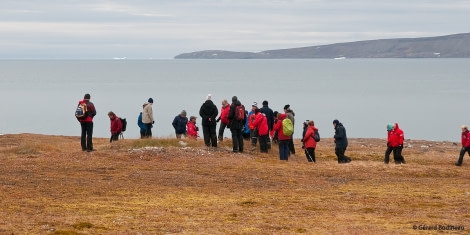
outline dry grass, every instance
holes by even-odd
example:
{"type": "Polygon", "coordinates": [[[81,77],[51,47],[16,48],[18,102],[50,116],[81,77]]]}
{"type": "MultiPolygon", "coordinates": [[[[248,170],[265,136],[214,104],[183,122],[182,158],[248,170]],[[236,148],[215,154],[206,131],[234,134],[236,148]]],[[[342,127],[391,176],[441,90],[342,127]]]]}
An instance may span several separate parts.
{"type": "Polygon", "coordinates": [[[224,141],[217,150],[208,150],[200,140],[181,143],[175,139],[123,140],[110,144],[107,139],[94,139],[96,151],[91,153],[81,152],[79,137],[51,136],[23,134],[0,136],[0,219],[0,234],[252,234],[421,234],[426,231],[414,230],[413,226],[435,226],[444,225],[465,226],[463,231],[450,231],[454,233],[470,234],[470,158],[466,156],[462,167],[454,166],[460,146],[448,142],[408,141],[403,152],[408,165],[383,164],[384,139],[351,139],[347,155],[353,158],[352,164],[337,164],[331,139],[323,139],[317,148],[317,164],[308,164],[299,143],[296,156],[292,156],[288,162],[279,162],[276,145],[270,154],[253,153],[231,154],[229,140],[224,141]]]}

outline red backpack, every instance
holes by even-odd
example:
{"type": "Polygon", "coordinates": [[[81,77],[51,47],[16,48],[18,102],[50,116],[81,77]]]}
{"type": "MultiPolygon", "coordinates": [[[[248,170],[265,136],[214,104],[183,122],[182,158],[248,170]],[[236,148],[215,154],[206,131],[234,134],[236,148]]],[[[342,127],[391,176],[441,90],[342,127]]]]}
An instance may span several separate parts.
{"type": "Polygon", "coordinates": [[[235,120],[236,120],[240,121],[245,119],[245,107],[242,105],[237,105],[235,108],[235,120]]]}

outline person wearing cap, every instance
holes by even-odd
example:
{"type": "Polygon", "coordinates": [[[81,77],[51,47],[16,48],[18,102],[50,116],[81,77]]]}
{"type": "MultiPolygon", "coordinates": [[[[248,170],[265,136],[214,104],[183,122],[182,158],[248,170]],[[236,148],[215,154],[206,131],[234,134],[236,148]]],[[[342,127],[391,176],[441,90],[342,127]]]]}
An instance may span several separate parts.
{"type": "Polygon", "coordinates": [[[81,127],[81,143],[82,151],[86,151],[89,152],[94,151],[92,139],[93,131],[93,119],[96,114],[96,110],[94,104],[90,101],[91,97],[88,93],[84,95],[84,99],[80,101],[79,100],[79,104],[86,103],[87,111],[85,117],[80,119],[79,120],[81,127]]]}
{"type": "Polygon", "coordinates": [[[195,116],[191,116],[187,124],[187,133],[189,138],[193,139],[197,139],[198,135],[198,127],[196,125],[196,118],[195,116]]]}
{"type": "Polygon", "coordinates": [[[398,123],[393,123],[392,128],[390,135],[390,139],[389,143],[392,148],[394,160],[395,164],[404,164],[406,163],[404,158],[402,155],[403,146],[404,142],[404,133],[402,129],[400,129],[398,123]]]}
{"type": "Polygon", "coordinates": [[[143,106],[142,122],[145,124],[146,128],[145,136],[146,138],[150,138],[152,137],[152,133],[151,129],[152,129],[154,123],[153,110],[152,105],[153,107],[153,98],[149,98],[147,103],[144,103],[143,106]]]}
{"type": "Polygon", "coordinates": [[[260,110],[258,108],[257,102],[253,102],[251,110],[248,115],[247,121],[248,123],[248,127],[250,131],[250,139],[252,147],[250,150],[252,151],[256,150],[256,146],[258,138],[258,134],[254,124],[254,122],[256,119],[256,117],[259,112],[257,114],[256,110],[260,110]]]}
{"type": "Polygon", "coordinates": [[[243,152],[244,148],[243,136],[242,135],[242,130],[245,124],[246,120],[246,116],[245,115],[243,120],[237,120],[236,117],[236,108],[239,106],[244,107],[239,100],[237,96],[233,96],[232,99],[232,103],[230,106],[228,117],[230,124],[230,129],[232,136],[232,144],[233,152],[235,153],[239,153],[243,152]]]}
{"type": "Polygon", "coordinates": [[[209,94],[206,99],[206,100],[201,106],[199,112],[200,117],[201,115],[201,123],[203,131],[204,142],[207,147],[217,147],[216,120],[218,113],[218,109],[211,99],[211,94],[209,94]]]}
{"type": "Polygon", "coordinates": [[[337,157],[339,165],[340,164],[345,163],[349,163],[352,159],[346,156],[345,157],[345,152],[348,145],[348,141],[346,133],[346,129],[344,128],[343,124],[336,119],[333,121],[333,125],[335,130],[334,140],[335,146],[335,153],[337,157]]]}
{"type": "Polygon", "coordinates": [[[186,116],[187,114],[185,110],[182,110],[180,114],[175,116],[174,121],[173,119],[172,126],[174,127],[176,136],[177,139],[181,139],[181,137],[183,134],[186,138],[187,135],[187,131],[186,126],[187,128],[188,119],[186,116]]]}
{"type": "Polygon", "coordinates": [[[463,162],[463,158],[466,152],[467,153],[468,153],[470,157],[470,131],[469,131],[467,126],[465,125],[464,125],[460,127],[462,131],[461,134],[461,142],[462,146],[459,157],[458,161],[454,164],[457,166],[461,166],[463,162]]]}
{"type": "MultiPolygon", "coordinates": [[[[288,104],[284,106],[284,113],[285,113],[287,118],[289,118],[292,122],[292,123],[295,127],[295,114],[292,109],[291,109],[289,104],[288,104]]],[[[293,138],[290,138],[289,143],[289,153],[295,155],[295,148],[293,140],[293,138]]],[[[295,128],[294,129],[295,131],[295,128]]]]}
{"type": "Polygon", "coordinates": [[[216,121],[218,122],[221,121],[221,123],[219,127],[218,135],[218,139],[219,141],[223,141],[224,132],[225,130],[229,125],[229,121],[228,116],[230,109],[230,103],[225,99],[223,99],[221,104],[222,104],[220,115],[217,119],[216,121]]]}
{"type": "Polygon", "coordinates": [[[393,149],[390,145],[391,137],[392,125],[393,124],[389,123],[387,125],[387,148],[385,152],[385,156],[384,161],[385,164],[388,164],[389,162],[390,153],[391,153],[393,149]]]}
{"type": "Polygon", "coordinates": [[[269,130],[269,128],[267,118],[265,114],[261,113],[260,109],[255,109],[256,116],[255,120],[253,124],[254,125],[256,130],[257,130],[257,135],[259,139],[260,147],[260,152],[263,153],[268,153],[269,130]]]}

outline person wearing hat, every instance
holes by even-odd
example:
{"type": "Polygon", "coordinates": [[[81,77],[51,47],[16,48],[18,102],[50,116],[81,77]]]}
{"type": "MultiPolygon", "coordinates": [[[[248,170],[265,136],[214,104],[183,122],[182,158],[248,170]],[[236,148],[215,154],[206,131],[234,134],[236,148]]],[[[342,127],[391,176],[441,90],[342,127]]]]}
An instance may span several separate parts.
{"type": "Polygon", "coordinates": [[[86,113],[84,117],[79,119],[79,120],[81,127],[81,143],[82,151],[86,151],[89,152],[94,151],[92,139],[93,131],[93,119],[96,114],[96,110],[94,105],[90,100],[91,96],[88,93],[84,95],[84,99],[80,101],[79,100],[79,105],[85,103],[87,108],[87,109],[86,113]]]}
{"type": "Polygon", "coordinates": [[[196,125],[196,118],[195,116],[191,116],[187,124],[187,131],[188,137],[193,139],[197,139],[198,135],[198,127],[196,125]]]}
{"type": "Polygon", "coordinates": [[[151,129],[152,129],[154,123],[153,110],[152,105],[153,107],[153,98],[149,98],[147,103],[144,103],[143,106],[142,121],[146,127],[145,137],[147,138],[151,138],[152,137],[152,133],[151,129]]]}
{"type": "MultiPolygon", "coordinates": [[[[292,109],[291,109],[289,104],[288,104],[284,106],[284,113],[285,113],[287,118],[291,120],[292,123],[295,127],[295,114],[292,109]]],[[[295,155],[295,148],[293,140],[293,138],[290,138],[289,143],[289,153],[295,155]]],[[[294,129],[295,131],[295,128],[294,129]]]]}
{"type": "Polygon", "coordinates": [[[218,113],[218,109],[211,99],[211,94],[209,94],[206,99],[206,100],[201,106],[199,113],[201,117],[201,121],[203,132],[204,142],[207,147],[217,147],[217,143],[216,124],[217,124],[216,120],[218,113]]]}
{"type": "Polygon", "coordinates": [[[467,153],[468,153],[470,157],[470,131],[469,131],[467,126],[466,125],[462,125],[464,126],[461,126],[462,133],[461,134],[461,138],[462,148],[460,152],[459,158],[457,162],[457,163],[454,164],[457,166],[461,166],[463,162],[463,158],[466,152],[467,153]]]}
{"type": "Polygon", "coordinates": [[[187,128],[188,119],[186,116],[187,114],[185,110],[182,110],[182,111],[179,115],[175,116],[174,121],[173,119],[172,126],[174,127],[176,136],[177,139],[181,139],[181,137],[183,134],[186,138],[187,134],[187,131],[186,126],[187,128]]]}
{"type": "Polygon", "coordinates": [[[340,164],[345,163],[349,163],[352,159],[346,156],[345,157],[345,152],[348,145],[347,135],[346,134],[346,130],[341,122],[339,122],[336,118],[333,122],[333,124],[335,131],[334,139],[335,145],[335,153],[338,159],[338,163],[340,164]]]}
{"type": "Polygon", "coordinates": [[[259,112],[259,108],[258,107],[257,102],[253,102],[251,110],[248,115],[247,121],[250,132],[250,139],[252,147],[250,150],[252,151],[256,150],[256,147],[258,138],[258,134],[256,129],[254,123],[259,112]]]}
{"type": "Polygon", "coordinates": [[[385,156],[384,161],[385,164],[388,164],[389,162],[390,153],[391,153],[393,149],[390,145],[391,137],[392,125],[393,124],[389,123],[387,125],[387,148],[385,152],[385,156]]]}

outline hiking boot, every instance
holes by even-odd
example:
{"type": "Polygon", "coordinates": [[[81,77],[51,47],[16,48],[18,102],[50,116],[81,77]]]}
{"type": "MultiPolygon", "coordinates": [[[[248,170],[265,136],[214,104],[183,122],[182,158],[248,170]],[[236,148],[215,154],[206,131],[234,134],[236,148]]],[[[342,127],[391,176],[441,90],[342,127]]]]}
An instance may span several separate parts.
{"type": "Polygon", "coordinates": [[[457,163],[454,164],[457,166],[462,166],[462,164],[457,162],[457,163]]]}

